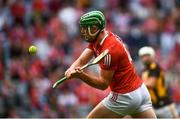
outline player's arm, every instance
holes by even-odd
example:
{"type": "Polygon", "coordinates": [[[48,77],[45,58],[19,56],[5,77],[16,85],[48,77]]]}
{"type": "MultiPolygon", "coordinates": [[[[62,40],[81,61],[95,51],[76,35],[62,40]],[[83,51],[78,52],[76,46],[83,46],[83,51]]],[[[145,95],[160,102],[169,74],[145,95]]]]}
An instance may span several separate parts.
{"type": "Polygon", "coordinates": [[[111,51],[109,49],[109,52],[107,56],[111,57],[109,61],[108,60],[109,65],[108,63],[109,66],[104,65],[105,62],[104,61],[102,66],[101,64],[100,67],[100,71],[98,76],[90,75],[92,74],[87,73],[80,69],[80,67],[75,68],[75,70],[71,72],[71,75],[66,76],[69,78],[78,78],[80,79],[89,85],[93,87],[98,89],[105,90],[108,86],[113,77],[116,65],[117,59],[118,61],[117,57],[112,57],[111,51]]]}
{"type": "Polygon", "coordinates": [[[93,56],[93,51],[91,49],[87,48],[82,52],[82,53],[78,59],[70,66],[73,67],[78,67],[76,66],[80,67],[88,63],[93,56]]]}
{"type": "Polygon", "coordinates": [[[86,48],[82,53],[78,59],[66,70],[65,74],[66,76],[70,74],[72,71],[73,70],[77,67],[81,67],[89,62],[90,60],[93,56],[94,55],[92,50],[88,48],[86,48]]]}
{"type": "MultiPolygon", "coordinates": [[[[116,65],[115,65],[117,58],[113,57],[111,57],[111,64],[108,65],[110,66],[101,65],[100,71],[98,76],[95,76],[85,72],[78,67],[72,72],[71,71],[71,76],[68,78],[78,78],[80,79],[89,85],[95,88],[102,89],[100,90],[105,90],[108,86],[110,82],[113,78],[114,73],[116,65]]],[[[111,56],[110,54],[107,56],[111,56]]]]}
{"type": "Polygon", "coordinates": [[[143,79],[146,86],[151,88],[155,87],[156,83],[156,81],[157,81],[160,74],[160,70],[158,69],[152,69],[154,70],[150,70],[148,76],[146,77],[141,78],[143,79]]]}
{"type": "Polygon", "coordinates": [[[156,82],[157,78],[158,77],[152,76],[148,77],[143,79],[144,83],[147,87],[151,88],[155,87],[156,82]]]}
{"type": "MultiPolygon", "coordinates": [[[[75,77],[78,78],[79,78],[86,83],[91,86],[95,88],[102,89],[100,90],[105,90],[108,86],[110,82],[111,81],[114,74],[114,71],[110,70],[105,70],[101,69],[100,72],[99,76],[94,76],[90,74],[88,74],[84,72],[79,70],[79,72],[80,72],[82,73],[77,73],[77,76],[75,73],[75,77]]],[[[76,70],[78,70],[77,68],[76,70]]]]}

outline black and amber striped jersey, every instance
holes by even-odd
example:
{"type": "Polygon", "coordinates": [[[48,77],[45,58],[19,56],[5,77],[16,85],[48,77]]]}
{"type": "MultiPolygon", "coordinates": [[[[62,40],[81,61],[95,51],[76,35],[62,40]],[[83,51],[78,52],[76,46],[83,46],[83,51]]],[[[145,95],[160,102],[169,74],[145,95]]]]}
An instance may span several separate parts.
{"type": "Polygon", "coordinates": [[[161,68],[157,63],[152,63],[149,65],[145,67],[147,68],[143,70],[142,75],[142,79],[147,79],[147,81],[149,77],[154,77],[156,78],[156,82],[154,87],[147,87],[149,92],[151,96],[152,103],[154,108],[157,108],[155,109],[162,107],[171,103],[172,103],[171,98],[169,95],[169,91],[167,86],[166,88],[165,81],[165,76],[164,72],[161,68]]]}

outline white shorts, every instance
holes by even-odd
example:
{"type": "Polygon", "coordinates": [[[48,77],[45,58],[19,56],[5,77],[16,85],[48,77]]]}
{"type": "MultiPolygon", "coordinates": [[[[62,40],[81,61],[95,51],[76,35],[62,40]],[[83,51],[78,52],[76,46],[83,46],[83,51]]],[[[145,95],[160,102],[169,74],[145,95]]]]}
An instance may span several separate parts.
{"type": "Polygon", "coordinates": [[[152,104],[150,96],[148,91],[145,85],[143,83],[139,88],[131,92],[123,94],[119,94],[114,92],[110,92],[110,93],[107,97],[102,100],[102,104],[109,109],[114,112],[123,116],[127,115],[136,114],[147,110],[151,108],[152,108],[152,104]]]}

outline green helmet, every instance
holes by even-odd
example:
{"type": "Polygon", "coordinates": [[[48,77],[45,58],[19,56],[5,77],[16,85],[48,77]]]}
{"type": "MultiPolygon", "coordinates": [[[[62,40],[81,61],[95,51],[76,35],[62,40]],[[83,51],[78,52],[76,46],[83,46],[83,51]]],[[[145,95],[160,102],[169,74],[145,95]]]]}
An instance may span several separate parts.
{"type": "Polygon", "coordinates": [[[90,12],[89,12],[81,16],[80,21],[80,27],[87,27],[88,29],[89,36],[88,37],[86,40],[89,41],[94,41],[102,30],[105,28],[105,18],[104,14],[100,11],[92,11],[90,12]],[[94,24],[95,26],[99,27],[99,30],[97,32],[93,33],[91,33],[91,28],[94,24]],[[93,40],[92,39],[91,40],[92,36],[96,38],[93,40]]]}
{"type": "Polygon", "coordinates": [[[105,27],[105,18],[104,14],[100,11],[93,11],[89,12],[81,16],[80,21],[80,26],[83,26],[96,25],[100,26],[101,29],[104,29],[105,27]]]}

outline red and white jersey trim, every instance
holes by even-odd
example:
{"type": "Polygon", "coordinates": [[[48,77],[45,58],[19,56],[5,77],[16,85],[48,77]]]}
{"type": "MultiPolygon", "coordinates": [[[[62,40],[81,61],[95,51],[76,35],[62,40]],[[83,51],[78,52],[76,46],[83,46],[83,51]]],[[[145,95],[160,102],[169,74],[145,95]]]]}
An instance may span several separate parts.
{"type": "Polygon", "coordinates": [[[109,54],[105,56],[104,61],[104,65],[106,66],[110,66],[111,64],[111,55],[109,54]]]}

